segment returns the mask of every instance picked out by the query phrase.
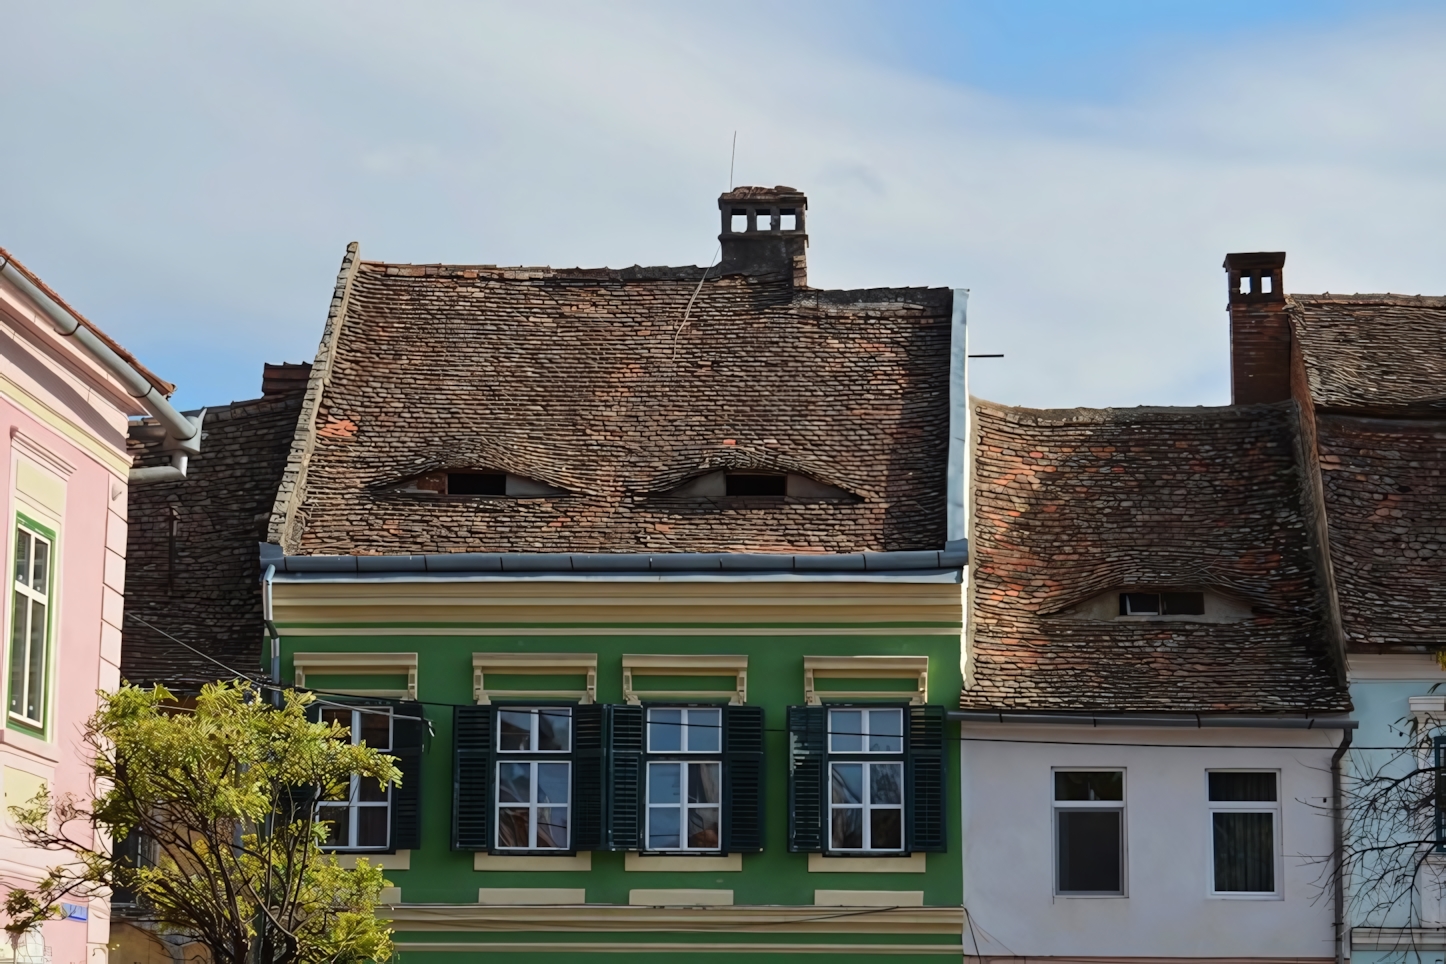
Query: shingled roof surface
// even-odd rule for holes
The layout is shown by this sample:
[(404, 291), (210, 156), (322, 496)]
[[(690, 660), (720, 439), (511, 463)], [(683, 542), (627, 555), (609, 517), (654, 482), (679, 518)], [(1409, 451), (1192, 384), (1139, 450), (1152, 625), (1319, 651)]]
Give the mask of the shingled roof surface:
[(1347, 645), (1355, 651), (1389, 651), (1397, 647), (1446, 646), (1446, 420), (1390, 419), (1317, 414), (1317, 438), (1336, 589)]
[[(134, 683), (195, 683), (229, 676), (221, 664), (245, 675), (260, 669), (264, 636), (257, 543), (265, 539), (267, 523), (295, 429), (302, 398), (298, 392), (287, 397), (270, 397), (208, 409), (204, 422), (205, 440), (200, 454), (191, 458), (186, 481), (130, 487), (125, 624), (122, 645), (121, 675)], [(152, 420), (133, 424), (129, 446), (139, 465), (164, 465), (169, 459), (160, 449), (163, 432)], [(163, 635), (167, 634), (211, 656), (211, 660)]]
[(1446, 298), (1396, 295), (1295, 295), (1288, 298), (1294, 336), (1300, 345), (1311, 397), (1316, 405), (1325, 409), (1368, 411), (1383, 414), (1420, 414), (1446, 418)]
[[(1287, 404), (1221, 408), (1028, 410), (978, 402), (973, 423), (974, 444), (970, 666), (961, 706), (967, 709), (1198, 712), (1289, 712), (1346, 710), (1350, 704), (1328, 654), (1320, 594), (1313, 571), (1293, 430), (1293, 408)], [(1238, 622), (1136, 621), (1080, 617), (1067, 611), (1091, 599), (1125, 590), (1208, 591), (1243, 604), (1254, 614)]]
[[(703, 276), (703, 268), (570, 269), (421, 266), (360, 262), (339, 304), (335, 348), (315, 412), (315, 449), (293, 457), (295, 521), (271, 533), (292, 554), (382, 554), (428, 552), (816, 552), (942, 549), (945, 539), (951, 292), (924, 288), (829, 291), (794, 287), (786, 276)], [(697, 500), (667, 494), (694, 476), (722, 469), (760, 469), (800, 473), (851, 493), (853, 498)], [(564, 490), (564, 494), (529, 498), (428, 495), (398, 491), (406, 481), (427, 473), (468, 468), (501, 470)]]

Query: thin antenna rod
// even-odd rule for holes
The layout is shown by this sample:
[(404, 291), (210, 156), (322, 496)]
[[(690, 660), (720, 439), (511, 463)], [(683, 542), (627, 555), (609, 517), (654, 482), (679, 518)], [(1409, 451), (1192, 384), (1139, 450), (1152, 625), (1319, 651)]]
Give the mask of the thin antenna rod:
[(729, 191), (732, 192), (734, 185), (734, 164), (736, 157), (736, 151), (737, 131), (733, 131), (732, 150), (730, 156), (730, 164)]

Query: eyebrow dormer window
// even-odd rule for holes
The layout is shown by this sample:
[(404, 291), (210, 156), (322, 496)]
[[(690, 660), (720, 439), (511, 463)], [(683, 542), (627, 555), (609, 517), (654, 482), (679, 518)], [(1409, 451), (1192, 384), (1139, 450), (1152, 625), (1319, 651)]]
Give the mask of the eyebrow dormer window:
[(729, 472), (725, 474), (725, 494), (730, 497), (741, 496), (762, 496), (783, 497), (787, 495), (787, 475), (778, 473)]
[(450, 495), (470, 495), (503, 496), (507, 494), (507, 475), (501, 472), (448, 472), (446, 478), (446, 493)]
[(1161, 593), (1119, 593), (1119, 616), (1168, 616), (1205, 615), (1204, 592), (1163, 592)]

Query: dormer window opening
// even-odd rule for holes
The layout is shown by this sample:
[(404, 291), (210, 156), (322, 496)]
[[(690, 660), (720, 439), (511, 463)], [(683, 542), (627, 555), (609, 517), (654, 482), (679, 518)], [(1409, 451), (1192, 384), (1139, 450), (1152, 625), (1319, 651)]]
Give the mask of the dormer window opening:
[(727, 496), (761, 497), (783, 497), (787, 495), (787, 475), (779, 473), (743, 472), (728, 472), (725, 476), (725, 492)]
[(1159, 593), (1119, 593), (1119, 616), (1170, 616), (1205, 615), (1204, 592), (1161, 592)]
[(468, 495), (503, 496), (507, 494), (507, 474), (500, 472), (448, 472), (446, 478), (446, 495)]

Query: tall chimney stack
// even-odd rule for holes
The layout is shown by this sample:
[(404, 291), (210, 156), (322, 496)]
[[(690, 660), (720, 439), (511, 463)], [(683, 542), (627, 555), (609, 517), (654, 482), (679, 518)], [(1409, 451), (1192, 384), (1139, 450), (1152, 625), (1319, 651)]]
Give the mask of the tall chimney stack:
[(1287, 315), (1282, 277), (1285, 252), (1227, 253), (1223, 266), (1228, 275), (1229, 297), (1232, 405), (1282, 401), (1291, 398), (1290, 375), (1291, 332)]
[(720, 269), (722, 274), (768, 275), (789, 274), (795, 287), (807, 287), (806, 256), (807, 237), (805, 229), (806, 195), (794, 188), (780, 185), (772, 188), (745, 186), (720, 195), (719, 204), (722, 220)]

